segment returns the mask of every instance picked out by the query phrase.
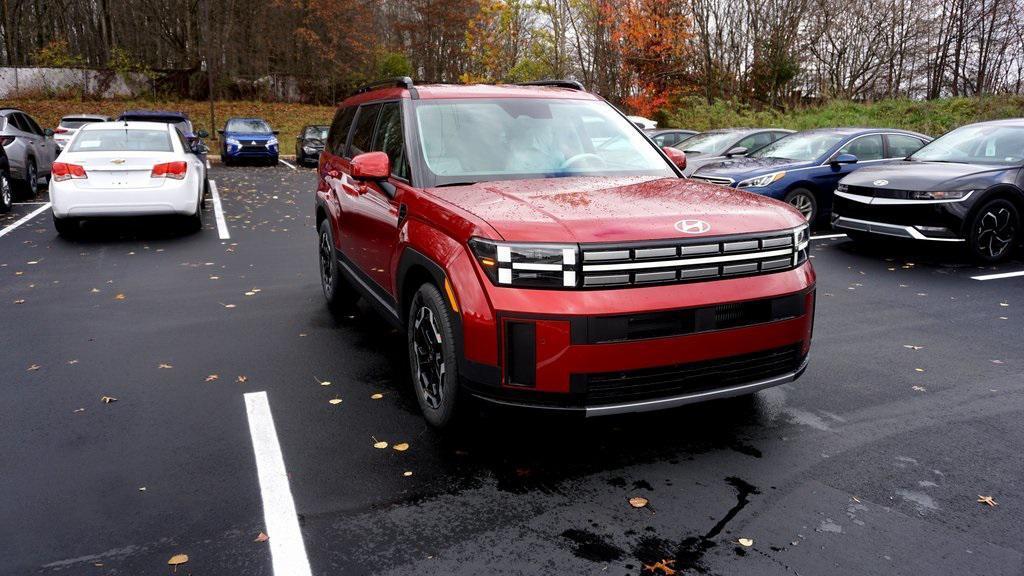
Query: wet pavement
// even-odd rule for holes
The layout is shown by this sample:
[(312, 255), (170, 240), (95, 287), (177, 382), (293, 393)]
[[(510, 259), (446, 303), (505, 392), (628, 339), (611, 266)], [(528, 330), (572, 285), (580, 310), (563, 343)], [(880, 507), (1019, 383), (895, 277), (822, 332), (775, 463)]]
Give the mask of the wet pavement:
[[(0, 574), (171, 574), (170, 557), (188, 554), (176, 574), (274, 574), (269, 543), (258, 538), (267, 528), (245, 394), (265, 390), (312, 574), (851, 574), (1022, 574), (1024, 553), (1019, 534), (1024, 521), (1024, 337), (1024, 276), (979, 282), (971, 276), (1024, 270), (1024, 261), (979, 269), (958, 254), (902, 245), (863, 249), (842, 238), (815, 239), (812, 252), (818, 275), (818, 307), (810, 367), (800, 380), (747, 397), (690, 406), (670, 411), (585, 421), (488, 408), (453, 431), (435, 433), (421, 419), (408, 377), (404, 339), (364, 305), (349, 317), (332, 317), (324, 307), (317, 271), (313, 214), (313, 172), (301, 168), (212, 168), (230, 238), (219, 240), (212, 204), (200, 234), (183, 234), (173, 219), (96, 223), (74, 242), (58, 238), (46, 211), (0, 238), (0, 456)], [(11, 215), (0, 215), (0, 231), (42, 205), (19, 204)], [(646, 507), (630, 506), (633, 497), (646, 498)], [(998, 507), (977, 502), (991, 495)]]

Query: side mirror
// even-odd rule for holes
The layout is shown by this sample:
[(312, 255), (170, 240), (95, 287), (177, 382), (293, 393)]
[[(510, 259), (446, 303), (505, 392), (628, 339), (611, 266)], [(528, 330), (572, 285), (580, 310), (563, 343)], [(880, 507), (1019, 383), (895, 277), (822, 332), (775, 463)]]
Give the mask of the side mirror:
[(204, 139), (209, 137), (209, 133), (207, 131), (203, 130), (199, 130), (196, 134), (199, 138)]
[(279, 135), (280, 131), (278, 130), (273, 130), (272, 133), (274, 136)]
[(668, 146), (660, 148), (664, 153), (680, 171), (686, 169), (686, 157), (685, 153), (677, 148)]
[(360, 154), (354, 157), (351, 162), (351, 174), (353, 178), (357, 180), (374, 181), (386, 180), (390, 174), (390, 161), (386, 153), (378, 151)]
[(218, 134), (223, 135), (225, 131), (222, 129), (218, 129), (217, 132)]
[(858, 162), (858, 158), (855, 155), (847, 153), (836, 155), (829, 163), (835, 165), (850, 164), (855, 164)]
[(742, 156), (748, 153), (748, 147), (737, 146), (728, 150), (725, 154), (726, 158), (731, 158), (735, 156)]
[(52, 129), (48, 128), (45, 128), (43, 132), (45, 137), (52, 137), (55, 133)]

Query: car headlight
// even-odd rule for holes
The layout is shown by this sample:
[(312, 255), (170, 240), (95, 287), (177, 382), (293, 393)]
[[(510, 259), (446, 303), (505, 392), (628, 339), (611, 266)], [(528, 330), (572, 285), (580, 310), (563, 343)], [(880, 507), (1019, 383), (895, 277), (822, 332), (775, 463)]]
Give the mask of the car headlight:
[(747, 179), (739, 182), (737, 185), (738, 188), (759, 187), (765, 187), (779, 180), (785, 176), (786, 172), (784, 171), (780, 171)]
[(848, 185), (843, 183), (839, 183), (835, 191), (838, 192), (847, 192), (848, 190)]
[(809, 259), (809, 224), (804, 224), (794, 229), (794, 244), (793, 265), (798, 266)]
[(304, 152), (311, 154), (317, 153), (318, 151), (317, 149), (311, 146), (304, 146), (303, 148)]
[(238, 147), (241, 145), (239, 141), (240, 140), (238, 140), (234, 138), (227, 138), (226, 141), (227, 145), (232, 146)]
[(531, 287), (540, 288), (575, 288), (577, 283), (578, 246), (574, 244), (507, 243), (472, 237), (468, 243), (471, 250), (492, 283), (501, 286)]
[(963, 199), (973, 191), (971, 190), (953, 190), (951, 191), (916, 191), (911, 193), (911, 199), (920, 200), (956, 200)]
[(269, 147), (278, 145), (278, 139), (276, 138), (271, 138), (269, 139), (268, 139), (266, 144), (268, 148)]

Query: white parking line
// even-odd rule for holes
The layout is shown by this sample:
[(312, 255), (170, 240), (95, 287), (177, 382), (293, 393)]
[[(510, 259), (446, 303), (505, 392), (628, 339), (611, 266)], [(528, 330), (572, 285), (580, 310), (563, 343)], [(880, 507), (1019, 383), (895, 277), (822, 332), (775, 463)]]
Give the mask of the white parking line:
[(974, 276), (971, 277), (972, 279), (982, 281), (1002, 279), (1016, 277), (1024, 277), (1024, 271), (1017, 271), (1015, 272), (999, 273), (993, 274)]
[(261, 491), (266, 531), (271, 549), (273, 571), (276, 576), (311, 576), (311, 571), (295, 509), (294, 503), (266, 392), (244, 393), (248, 419)]
[(296, 166), (284, 160), (279, 158), (279, 162), (284, 164), (294, 170), (298, 170)]
[(848, 236), (844, 233), (837, 233), (835, 234), (829, 234), (813, 235), (809, 238), (814, 239), (827, 239), (844, 237)]
[(209, 170), (211, 168), (211, 164), (208, 158), (207, 158), (205, 162), (206, 164), (206, 168)]
[(230, 239), (230, 235), (224, 217), (221, 203), (216, 184), (214, 180), (209, 181), (212, 200), (213, 202), (219, 237), (222, 240)]
[(32, 212), (10, 225), (0, 231), (0, 237), (5, 235), (34, 218), (41, 213), (50, 208), (51, 203), (47, 202)]

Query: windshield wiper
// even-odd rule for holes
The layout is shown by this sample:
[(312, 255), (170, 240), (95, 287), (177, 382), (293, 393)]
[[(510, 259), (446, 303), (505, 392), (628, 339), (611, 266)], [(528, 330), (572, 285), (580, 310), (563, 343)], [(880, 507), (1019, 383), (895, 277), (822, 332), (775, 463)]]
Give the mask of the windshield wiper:
[(452, 182), (439, 184), (435, 187), (442, 187), (463, 186), (468, 186), (473, 185), (479, 182), (467, 181), (462, 182)]

